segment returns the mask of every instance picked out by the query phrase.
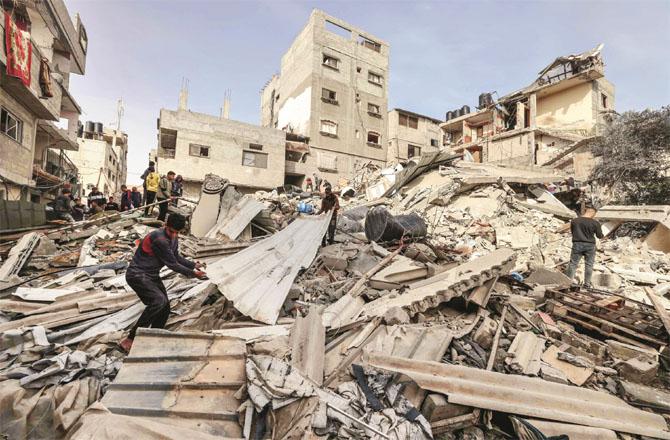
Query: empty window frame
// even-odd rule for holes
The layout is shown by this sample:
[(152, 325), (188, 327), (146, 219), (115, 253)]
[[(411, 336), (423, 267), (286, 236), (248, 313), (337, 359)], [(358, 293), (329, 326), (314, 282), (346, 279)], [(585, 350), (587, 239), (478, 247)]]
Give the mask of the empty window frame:
[(209, 158), (209, 146), (207, 146), (196, 144), (189, 144), (189, 154), (192, 156), (207, 158)]
[(373, 116), (381, 116), (381, 110), (379, 105), (371, 103), (368, 103), (368, 107), (367, 109), (369, 114)]
[(368, 81), (376, 85), (382, 85), (383, 83), (383, 77), (380, 75), (372, 72), (368, 72)]
[(22, 143), (23, 129), (23, 121), (10, 112), (4, 108), (0, 108), (0, 132), (14, 140), (19, 143)]
[(439, 139), (430, 139), (430, 145), (433, 147), (439, 147), (438, 140)]
[(264, 146), (260, 144), (250, 143), (249, 145), (249, 149), (258, 151), (262, 151), (263, 147)]
[(321, 134), (328, 136), (335, 137), (337, 136), (337, 123), (334, 122), (329, 120), (321, 120), (320, 123), (320, 130)]
[(332, 104), (336, 104), (338, 103), (337, 98), (337, 93), (334, 91), (324, 88), (322, 88), (322, 98), (321, 96), (322, 101)]
[(323, 61), (322, 63), (323, 65), (336, 70), (339, 70), (339, 64), (340, 60), (334, 57), (324, 54), (323, 55)]
[(608, 98), (606, 94), (601, 94), (601, 100), (602, 108), (607, 109), (608, 107)]
[(408, 159), (415, 157), (417, 157), (421, 155), (421, 147), (409, 144), (408, 147)]
[(367, 134), (367, 141), (368, 145), (375, 146), (381, 146), (381, 135), (378, 133), (373, 131), (369, 131)]
[(260, 153), (251, 151), (243, 151), (242, 161), (242, 165), (245, 166), (261, 168), (268, 168), (268, 154), (264, 153)]
[(358, 42), (361, 45), (369, 49), (373, 50), (377, 52), (381, 52), (381, 44), (367, 38), (359, 35)]
[(414, 116), (411, 116), (400, 112), (399, 117), (399, 124), (400, 126), (404, 126), (410, 128), (417, 129), (418, 127), (418, 118)]
[(351, 39), (351, 32), (350, 30), (330, 21), (326, 20), (325, 23), (325, 29), (329, 32), (347, 39)]

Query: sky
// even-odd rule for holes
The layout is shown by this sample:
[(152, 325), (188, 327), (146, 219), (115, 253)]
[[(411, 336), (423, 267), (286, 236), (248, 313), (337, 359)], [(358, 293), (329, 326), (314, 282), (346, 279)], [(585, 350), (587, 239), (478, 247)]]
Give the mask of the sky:
[(89, 42), (85, 76), (72, 75), (70, 90), (83, 109), (82, 119), (110, 124), (116, 120), (116, 101), (122, 97), (126, 108), (120, 126), (129, 136), (128, 182), (135, 183), (146, 166), (149, 151), (157, 146), (157, 118), (161, 108), (176, 109), (183, 77), (189, 80), (189, 110), (218, 115), (226, 89), (231, 91), (231, 119), (258, 124), (260, 119), (260, 91), (273, 74), (279, 71), (280, 59), (309, 18), (311, 10), (316, 7), (390, 43), (389, 108), (401, 108), (444, 120), (444, 112), (467, 104), (475, 108), (479, 93), (496, 91), (501, 96), (530, 84), (538, 72), (558, 56), (583, 52), (603, 42), (606, 77), (616, 86), (616, 111), (656, 108), (670, 104), (670, 0), (605, 1), (521, 0), (493, 1), (398, 1), (339, 0), (335, 1), (119, 0), (65, 0), (71, 14), (79, 13), (87, 30)]

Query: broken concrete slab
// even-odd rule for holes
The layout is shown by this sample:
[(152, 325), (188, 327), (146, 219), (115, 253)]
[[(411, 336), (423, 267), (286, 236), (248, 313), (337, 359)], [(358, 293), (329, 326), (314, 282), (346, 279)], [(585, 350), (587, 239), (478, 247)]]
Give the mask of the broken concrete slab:
[(637, 383), (621, 380), (623, 381), (619, 381), (620, 393), (625, 400), (636, 406), (640, 406), (649, 408), (667, 413), (670, 413), (670, 393), (664, 391), (655, 386), (654, 388)]
[(659, 353), (655, 350), (651, 348), (644, 348), (634, 345), (614, 340), (606, 340), (608, 354), (613, 358), (625, 361), (634, 358), (641, 358), (656, 362), (659, 358)]
[(642, 384), (648, 384), (654, 381), (658, 372), (659, 367), (659, 363), (651, 360), (638, 358), (633, 358), (617, 365), (616, 368), (622, 378), (629, 381)]
[(670, 228), (670, 205), (647, 205), (643, 206), (623, 205), (608, 205), (600, 208), (596, 215), (596, 219), (601, 220), (615, 220), (641, 222), (657, 222), (664, 225), (666, 228)]
[(544, 285), (569, 286), (572, 284), (572, 280), (561, 272), (542, 267), (533, 268), (531, 274), (523, 281), (531, 285), (535, 284)]
[(561, 350), (560, 348), (552, 344), (541, 356), (541, 360), (557, 370), (561, 371), (570, 382), (578, 386), (582, 386), (594, 372), (594, 368), (587, 368), (574, 365), (564, 360), (559, 359), (558, 354)]
[(508, 357), (505, 360), (506, 365), (513, 371), (517, 373), (533, 376), (538, 376), (540, 371), (541, 363), (540, 359), (545, 346), (546, 340), (537, 336), (533, 333), (529, 331), (522, 331), (517, 333), (507, 353)]
[(12, 275), (18, 275), (33, 251), (38, 244), (42, 235), (36, 232), (24, 234), (10, 250), (6, 260), (2, 264), (0, 267), (0, 281), (8, 281)]
[(666, 253), (670, 253), (670, 229), (664, 224), (658, 223), (647, 236), (644, 241), (649, 248), (650, 249)]

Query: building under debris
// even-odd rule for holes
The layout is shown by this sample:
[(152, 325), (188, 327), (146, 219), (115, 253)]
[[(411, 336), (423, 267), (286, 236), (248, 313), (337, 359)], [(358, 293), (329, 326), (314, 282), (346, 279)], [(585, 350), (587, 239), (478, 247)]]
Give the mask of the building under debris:
[[(78, 150), (77, 137), (78, 119), (81, 109), (69, 91), (70, 74), (84, 75), (88, 42), (86, 31), (78, 15), (71, 18), (63, 0), (46, 0), (41, 2), (3, 1), (3, 16), (0, 22), (0, 33), (4, 42), (12, 42), (11, 46), (0, 52), (0, 183), (0, 199), (39, 203), (53, 198), (57, 188), (65, 182), (73, 183), (76, 189), (77, 172), (66, 152)], [(64, 127), (60, 120), (68, 120)]]
[(446, 122), (441, 124), (447, 146), (453, 151), (469, 154), (475, 162), (501, 162), (512, 161), (535, 165), (549, 165), (572, 173), (579, 178), (588, 177), (592, 164), (592, 156), (581, 148), (588, 144), (588, 140), (600, 133), (608, 113), (614, 111), (615, 99), (614, 87), (604, 76), (604, 64), (601, 53), (602, 45), (591, 51), (560, 57), (539, 72), (536, 80), (529, 86), (494, 100), (491, 93), (480, 94), (478, 109), (471, 113), (469, 105), (446, 113)]
[(349, 179), (362, 166), (368, 163), (384, 166), (387, 156), (389, 45), (382, 40), (337, 18), (330, 16), (319, 10), (313, 10), (309, 20), (282, 58), (280, 72), (271, 79), (263, 89), (261, 97), (261, 125), (274, 127), (308, 139), (309, 151), (300, 162), (287, 161), (286, 182), (300, 186), (305, 177), (316, 172), (335, 185), (340, 178)]

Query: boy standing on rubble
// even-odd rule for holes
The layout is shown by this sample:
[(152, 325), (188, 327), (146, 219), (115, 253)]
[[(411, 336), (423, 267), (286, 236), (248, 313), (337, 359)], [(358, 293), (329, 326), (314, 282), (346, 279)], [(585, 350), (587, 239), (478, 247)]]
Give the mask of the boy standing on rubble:
[(142, 239), (128, 268), (125, 277), (128, 284), (136, 293), (146, 307), (136, 323), (131, 330), (129, 336), (118, 343), (127, 353), (132, 345), (138, 327), (164, 328), (170, 313), (170, 306), (166, 289), (161, 280), (159, 274), (162, 267), (166, 266), (176, 272), (189, 277), (206, 278), (205, 272), (201, 271), (201, 264), (184, 258), (178, 253), (178, 234), (185, 228), (186, 220), (182, 214), (174, 213), (169, 216), (165, 226), (150, 233)]
[[(328, 237), (328, 244), (333, 244), (337, 223), (337, 214), (340, 207), (338, 197), (332, 191), (332, 189), (329, 185), (325, 187), (325, 195), (322, 199), (321, 208), (316, 214), (319, 215), (319, 214), (333, 210), (332, 216), (329, 224), (327, 233)], [(326, 242), (326, 237), (324, 234), (322, 245), (325, 246)]]
[(570, 228), (572, 235), (572, 247), (570, 261), (566, 274), (572, 281), (578, 265), (583, 255), (585, 262), (584, 286), (590, 287), (592, 274), (596, 251), (595, 237), (602, 239), (603, 235), (600, 223), (594, 219), (597, 211), (594, 207), (587, 207), (580, 217), (572, 219), (570, 223)]

